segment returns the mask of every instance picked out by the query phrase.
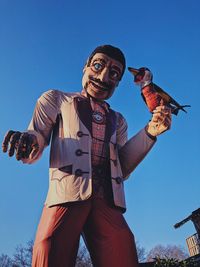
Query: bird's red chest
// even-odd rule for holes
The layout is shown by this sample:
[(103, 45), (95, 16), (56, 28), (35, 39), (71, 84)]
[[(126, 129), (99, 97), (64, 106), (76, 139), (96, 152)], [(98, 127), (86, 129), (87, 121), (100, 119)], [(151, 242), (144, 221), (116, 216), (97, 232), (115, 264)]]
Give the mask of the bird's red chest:
[(153, 111), (156, 107), (160, 105), (160, 102), (162, 98), (161, 97), (154, 89), (152, 84), (151, 84), (147, 86), (145, 86), (142, 90), (142, 94), (145, 100), (150, 112), (154, 112)]

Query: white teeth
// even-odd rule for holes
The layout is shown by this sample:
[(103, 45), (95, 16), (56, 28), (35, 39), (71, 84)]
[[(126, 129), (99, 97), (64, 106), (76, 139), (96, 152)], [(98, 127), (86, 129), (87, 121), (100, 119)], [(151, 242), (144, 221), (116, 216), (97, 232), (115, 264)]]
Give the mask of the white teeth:
[(107, 91), (107, 89), (103, 87), (98, 84), (94, 83), (96, 82), (91, 82), (94, 87), (101, 90), (106, 91)]
[(92, 84), (98, 87), (102, 88), (100, 85), (95, 83), (96, 82), (92, 82)]

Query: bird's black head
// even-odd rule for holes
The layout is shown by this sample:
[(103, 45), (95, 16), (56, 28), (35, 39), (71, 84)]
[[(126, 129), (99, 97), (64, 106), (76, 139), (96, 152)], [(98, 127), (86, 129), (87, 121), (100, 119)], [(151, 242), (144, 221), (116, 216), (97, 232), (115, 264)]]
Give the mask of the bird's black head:
[(147, 67), (142, 67), (138, 69), (138, 73), (134, 76), (134, 82), (136, 82), (136, 83), (141, 81), (144, 77), (147, 72), (151, 72), (150, 71)]

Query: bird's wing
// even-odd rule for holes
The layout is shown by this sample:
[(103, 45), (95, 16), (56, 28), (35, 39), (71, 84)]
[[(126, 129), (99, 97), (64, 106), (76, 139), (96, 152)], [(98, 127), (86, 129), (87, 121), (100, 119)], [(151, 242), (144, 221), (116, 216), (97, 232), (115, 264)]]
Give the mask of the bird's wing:
[(166, 92), (157, 85), (153, 83), (155, 91), (168, 103), (173, 105), (179, 108), (181, 108), (181, 105), (176, 101)]
[(141, 95), (146, 105), (147, 105), (147, 103), (143, 93), (141, 91)]

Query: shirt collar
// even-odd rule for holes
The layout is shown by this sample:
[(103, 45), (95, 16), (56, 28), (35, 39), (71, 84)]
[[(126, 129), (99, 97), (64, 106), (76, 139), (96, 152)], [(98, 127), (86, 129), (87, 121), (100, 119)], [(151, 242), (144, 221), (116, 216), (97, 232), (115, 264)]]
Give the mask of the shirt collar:
[(110, 105), (106, 102), (104, 101), (99, 101), (89, 96), (88, 95), (86, 91), (84, 90), (86, 89), (82, 89), (81, 94), (83, 96), (89, 98), (91, 105), (93, 108), (93, 103), (96, 104), (97, 104), (104, 108), (106, 112), (109, 112)]

